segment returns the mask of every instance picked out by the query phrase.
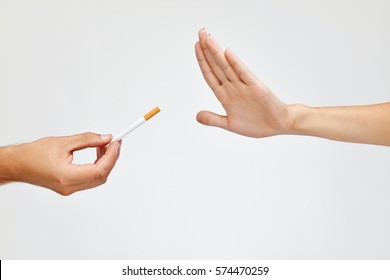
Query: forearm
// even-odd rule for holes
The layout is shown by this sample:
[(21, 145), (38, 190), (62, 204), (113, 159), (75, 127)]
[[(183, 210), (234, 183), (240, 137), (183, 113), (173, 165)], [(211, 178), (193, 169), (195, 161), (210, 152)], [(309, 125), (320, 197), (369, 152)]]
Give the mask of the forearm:
[(294, 120), (293, 125), (289, 133), (293, 134), (315, 136), (340, 141), (381, 145), (390, 146), (390, 103), (361, 106), (323, 107), (310, 107), (302, 105), (288, 105)]

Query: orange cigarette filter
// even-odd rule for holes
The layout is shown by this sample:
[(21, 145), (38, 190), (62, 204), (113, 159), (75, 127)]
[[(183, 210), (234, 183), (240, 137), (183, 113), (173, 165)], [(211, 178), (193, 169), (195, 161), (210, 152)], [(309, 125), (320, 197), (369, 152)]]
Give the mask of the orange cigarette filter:
[(144, 115), (144, 119), (147, 121), (148, 120), (161, 111), (159, 107), (156, 107), (150, 111), (146, 114)]

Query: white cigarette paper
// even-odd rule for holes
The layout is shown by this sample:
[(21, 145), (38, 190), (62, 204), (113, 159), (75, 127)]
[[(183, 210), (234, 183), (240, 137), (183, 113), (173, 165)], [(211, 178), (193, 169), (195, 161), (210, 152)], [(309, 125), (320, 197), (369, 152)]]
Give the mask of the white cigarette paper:
[(158, 107), (156, 107), (150, 111), (141, 118), (131, 125), (124, 130), (120, 133), (113, 137), (113, 138), (111, 142), (116, 141), (118, 141), (122, 139), (131, 132), (141, 125), (147, 121), (155, 115), (160, 112), (160, 108)]

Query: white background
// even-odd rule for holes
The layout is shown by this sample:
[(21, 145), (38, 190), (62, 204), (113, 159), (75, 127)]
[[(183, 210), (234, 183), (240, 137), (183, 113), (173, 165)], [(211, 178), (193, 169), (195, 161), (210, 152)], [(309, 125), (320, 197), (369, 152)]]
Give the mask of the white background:
[[(23, 184), (11, 184), (0, 187), (0, 259), (353, 259), (390, 259), (390, 152), (388, 147), (342, 143), (309, 137), (283, 136), (264, 139), (250, 139), (196, 123), (195, 116), (199, 110), (208, 109), (224, 113), (201, 76), (194, 54), (198, 28), (205, 27), (224, 46), (234, 49), (252, 70), (285, 102), (319, 106), (379, 103), (390, 101), (390, 1), (384, 1), (108, 1), (43, 1), (0, 0), (0, 145), (16, 144), (51, 135), (67, 135), (87, 131), (116, 134), (157, 104), (163, 111), (124, 140), (121, 156), (107, 183), (102, 187), (64, 197), (45, 189)], [(93, 161), (94, 152), (88, 151), (76, 156), (79, 162)]]

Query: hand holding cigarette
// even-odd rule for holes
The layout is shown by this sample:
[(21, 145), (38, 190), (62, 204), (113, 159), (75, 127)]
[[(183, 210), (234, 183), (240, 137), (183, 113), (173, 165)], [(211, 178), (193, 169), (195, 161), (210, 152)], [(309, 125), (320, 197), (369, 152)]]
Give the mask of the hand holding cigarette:
[[(69, 195), (75, 192), (95, 187), (105, 183), (110, 173), (119, 157), (121, 143), (117, 141), (110, 143), (113, 135), (101, 135), (93, 133), (84, 133), (76, 135), (60, 137), (46, 137), (34, 142), (18, 145), (0, 148), (0, 184), (19, 181), (44, 187), (52, 190), (62, 195)], [(82, 165), (73, 164), (73, 152), (85, 149), (90, 147), (95, 147), (97, 151), (97, 158), (95, 163)]]
[[(159, 112), (160, 108), (156, 107), (122, 132), (113, 138), (112, 135), (101, 135), (93, 133), (85, 133), (77, 135), (61, 137), (47, 137), (31, 143), (0, 148), (0, 184), (19, 181), (41, 186), (52, 190), (62, 195), (69, 195), (75, 192), (95, 187), (105, 183), (109, 175), (120, 155), (121, 139)], [(84, 165), (72, 164), (74, 151), (82, 150), (90, 147), (96, 147), (97, 153), (97, 158), (94, 164), (86, 164)]]

